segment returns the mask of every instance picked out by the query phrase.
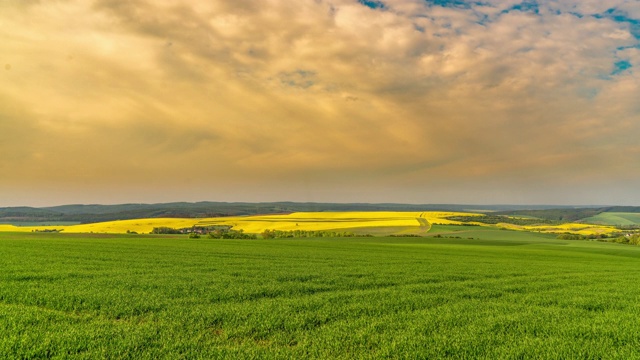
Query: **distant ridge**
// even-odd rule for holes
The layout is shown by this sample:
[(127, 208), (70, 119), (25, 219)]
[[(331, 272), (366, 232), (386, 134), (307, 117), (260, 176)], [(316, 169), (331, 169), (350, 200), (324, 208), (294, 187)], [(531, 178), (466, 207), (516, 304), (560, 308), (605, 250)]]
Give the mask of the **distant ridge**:
[(137, 203), (111, 205), (89, 204), (74, 204), (40, 208), (32, 207), (8, 207), (0, 208), (0, 222), (55, 221), (74, 221), (84, 223), (117, 220), (166, 217), (175, 218), (189, 218), (289, 213), (314, 211), (318, 212), (329, 211), (453, 211), (495, 212), (501, 214), (520, 214), (545, 218), (549, 216), (576, 219), (587, 217), (604, 211), (640, 212), (640, 207), (623, 206), (625, 207), (534, 205), (480, 205), (450, 204), (411, 204), (389, 203), (324, 203), (302, 202), (266, 202), (260, 203), (238, 202), (174, 202), (170, 203), (145, 204)]

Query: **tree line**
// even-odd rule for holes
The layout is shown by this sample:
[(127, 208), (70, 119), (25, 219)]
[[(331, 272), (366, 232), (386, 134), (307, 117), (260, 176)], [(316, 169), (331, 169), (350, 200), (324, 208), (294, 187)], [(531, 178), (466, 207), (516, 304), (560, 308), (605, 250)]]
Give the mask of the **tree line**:
[(554, 220), (534, 218), (529, 218), (511, 217), (504, 215), (485, 215), (481, 216), (452, 216), (445, 218), (453, 221), (458, 221), (463, 223), (463, 225), (474, 222), (494, 225), (500, 223), (506, 223), (523, 226), (538, 225), (547, 225), (558, 224), (559, 222)]
[(581, 235), (577, 234), (561, 234), (557, 236), (558, 239), (567, 240), (594, 240), (606, 242), (618, 243), (634, 245), (640, 245), (640, 234), (629, 234), (625, 235), (615, 234), (610, 235), (604, 234)]
[(319, 231), (297, 230), (277, 230), (265, 229), (261, 234), (262, 238), (266, 239), (287, 238), (306, 238), (329, 237), (344, 237), (367, 236), (373, 236), (371, 235), (358, 235), (352, 232), (345, 231), (341, 232), (333, 231)]

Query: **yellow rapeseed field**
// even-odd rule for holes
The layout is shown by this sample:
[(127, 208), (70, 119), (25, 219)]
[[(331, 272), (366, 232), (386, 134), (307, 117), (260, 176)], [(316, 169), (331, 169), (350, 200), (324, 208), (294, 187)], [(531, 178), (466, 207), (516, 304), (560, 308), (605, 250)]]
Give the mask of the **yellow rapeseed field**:
[[(423, 217), (432, 224), (453, 225), (458, 225), (462, 222), (446, 219), (447, 217), (462, 216), (466, 217), (473, 216), (483, 216), (483, 214), (473, 213), (449, 212), (423, 212)], [(472, 224), (481, 225), (485, 225), (487, 224), (473, 222)]]
[(557, 225), (545, 225), (525, 226), (503, 223), (496, 224), (496, 226), (513, 230), (528, 231), (547, 233), (568, 233), (584, 235), (591, 235), (608, 234), (618, 232), (619, 230), (612, 226), (583, 224), (577, 223), (568, 223)]
[(160, 227), (183, 228), (190, 227), (198, 223), (199, 219), (156, 218), (121, 220), (87, 224), (71, 225), (43, 226), (36, 226), (20, 227), (9, 225), (0, 225), (0, 231), (8, 231), (29, 232), (39, 230), (60, 230), (70, 233), (125, 233), (128, 231), (134, 231), (140, 233), (150, 233), (154, 227)]
[(0, 225), (0, 231), (16, 231), (29, 232), (39, 230), (61, 230), (68, 233), (124, 233), (128, 231), (140, 233), (149, 233), (156, 227), (185, 228), (196, 226), (206, 226), (223, 225), (232, 226), (236, 230), (243, 230), (248, 233), (260, 233), (266, 229), (277, 230), (343, 230), (363, 228), (414, 228), (426, 233), (432, 223), (451, 224), (458, 223), (444, 218), (449, 216), (462, 215), (470, 215), (466, 213), (444, 212), (388, 212), (301, 212), (283, 215), (244, 216), (194, 219), (158, 218), (111, 221), (98, 223), (75, 225), (41, 226), (19, 227), (8, 225)]
[(218, 225), (231, 225), (235, 229), (241, 229), (249, 233), (260, 233), (266, 229), (277, 230), (304, 230), (311, 231), (355, 229), (366, 227), (414, 227), (418, 228), (422, 225), (418, 219), (422, 213), (416, 212), (306, 212), (283, 215), (273, 215), (242, 217), (202, 219), (197, 225), (203, 226)]
[[(387, 233), (426, 233), (433, 224), (457, 225), (461, 222), (445, 219), (454, 216), (481, 216), (481, 214), (471, 213), (429, 211), (425, 212), (400, 212), (382, 211), (380, 212), (302, 212), (280, 215), (242, 216), (194, 219), (176, 218), (155, 218), (113, 221), (97, 223), (74, 225), (40, 226), (19, 227), (10, 225), (0, 225), (0, 231), (14, 231), (25, 232), (49, 230), (60, 230), (66, 233), (124, 233), (129, 232), (148, 233), (157, 227), (168, 227), (176, 229), (187, 228), (198, 226), (202, 227), (220, 225), (232, 226), (236, 230), (242, 230), (248, 233), (260, 233), (267, 229), (273, 230), (340, 231), (357, 231), (361, 228), (365, 231), (379, 229), (383, 230), (388, 229)], [(531, 231), (551, 233), (570, 233), (586, 235), (611, 233), (616, 231), (615, 227), (572, 223), (553, 226), (521, 226), (503, 223), (492, 225), (480, 223), (472, 223), (483, 226), (494, 226), (523, 231)]]

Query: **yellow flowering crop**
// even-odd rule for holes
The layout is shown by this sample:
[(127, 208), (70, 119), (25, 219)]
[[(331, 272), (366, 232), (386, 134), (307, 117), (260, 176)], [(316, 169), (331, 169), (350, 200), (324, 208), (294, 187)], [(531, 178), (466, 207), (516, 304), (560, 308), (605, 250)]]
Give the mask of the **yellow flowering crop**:
[(282, 215), (245, 216), (193, 219), (157, 218), (112, 221), (98, 223), (75, 225), (43, 226), (18, 227), (10, 225), (0, 225), (0, 231), (19, 231), (28, 232), (38, 230), (61, 230), (68, 233), (125, 233), (129, 231), (141, 233), (150, 233), (154, 227), (168, 227), (177, 229), (195, 226), (213, 226), (217, 225), (232, 226), (236, 230), (243, 230), (248, 233), (260, 233), (266, 229), (279, 230), (338, 230), (355, 229), (365, 227), (414, 227), (418, 230), (427, 231), (430, 225), (429, 218), (437, 219), (437, 216), (425, 216), (430, 213), (412, 212), (305, 212)]
[(496, 224), (496, 226), (513, 230), (528, 231), (548, 233), (568, 233), (584, 235), (594, 235), (614, 233), (618, 231), (614, 226), (595, 225), (576, 223), (568, 223), (556, 225), (543, 225), (525, 226), (503, 223)]
[[(155, 218), (111, 221), (98, 223), (72, 225), (19, 227), (11, 225), (0, 225), (0, 231), (18, 231), (25, 232), (49, 230), (61, 230), (67, 233), (125, 233), (129, 231), (140, 233), (149, 233), (156, 227), (167, 227), (178, 229), (196, 226), (204, 227), (220, 225), (225, 226), (231, 226), (236, 230), (242, 230), (248, 233), (260, 233), (267, 229), (274, 230), (295, 230), (318, 231), (334, 230), (341, 231), (356, 231), (361, 228), (365, 232), (369, 229), (381, 229), (390, 233), (426, 233), (430, 228), (432, 224), (441, 224), (458, 225), (462, 222), (446, 219), (453, 216), (481, 216), (481, 214), (471, 213), (433, 211), (421, 212), (403, 212), (382, 211), (378, 212), (301, 212), (282, 215), (266, 215), (225, 217), (196, 219), (188, 218)], [(495, 225), (474, 222), (470, 224), (492, 227), (500, 227), (514, 230), (553, 233), (570, 233), (586, 235), (613, 233), (617, 230), (610, 226), (593, 225), (572, 223), (550, 226), (551, 225), (522, 226), (504, 223)]]

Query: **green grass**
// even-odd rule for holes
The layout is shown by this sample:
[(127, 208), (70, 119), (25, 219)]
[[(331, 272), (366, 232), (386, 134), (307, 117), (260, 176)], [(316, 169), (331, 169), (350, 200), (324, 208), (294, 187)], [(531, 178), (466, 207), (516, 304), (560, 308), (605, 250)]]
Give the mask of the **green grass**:
[(133, 359), (224, 358), (307, 358), (332, 359), (385, 358), (476, 358), (561, 359), (640, 358), (640, 271), (640, 247), (595, 242), (555, 240), (546, 235), (468, 227), (434, 226), (434, 233), (458, 233), (463, 239), (427, 238), (371, 238), (280, 240), (229, 240), (189, 239), (185, 237), (70, 234), (0, 233), (0, 359), (45, 358), (129, 358)]
[(445, 238), (454, 238), (458, 237), (466, 239), (472, 238), (486, 240), (500, 240), (503, 246), (508, 246), (508, 244), (514, 244), (523, 242), (527, 243), (544, 244), (558, 244), (557, 238), (557, 234), (546, 234), (495, 228), (496, 227), (478, 226), (446, 225), (433, 225), (427, 236), (431, 237), (440, 235)]
[(603, 212), (598, 215), (586, 218), (582, 220), (582, 222), (594, 224), (611, 225), (615, 226), (624, 225), (640, 225), (640, 213), (609, 212)]

